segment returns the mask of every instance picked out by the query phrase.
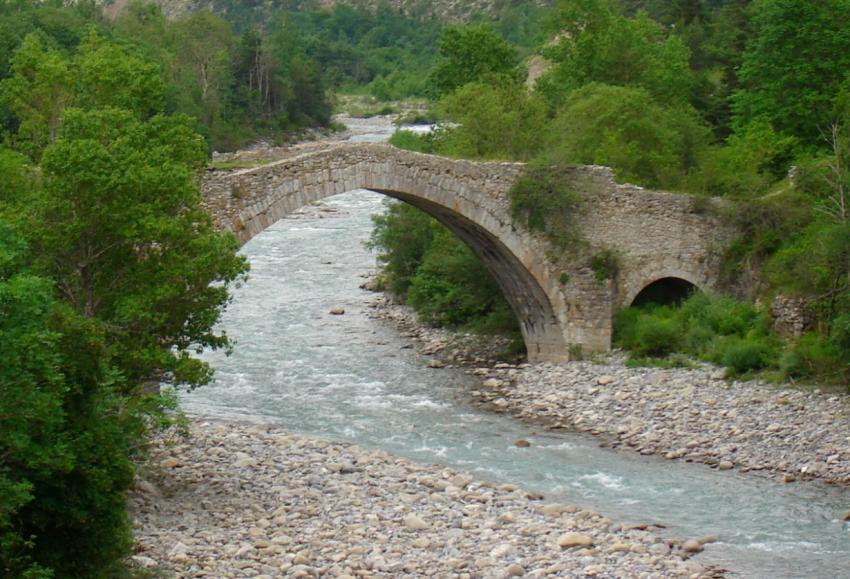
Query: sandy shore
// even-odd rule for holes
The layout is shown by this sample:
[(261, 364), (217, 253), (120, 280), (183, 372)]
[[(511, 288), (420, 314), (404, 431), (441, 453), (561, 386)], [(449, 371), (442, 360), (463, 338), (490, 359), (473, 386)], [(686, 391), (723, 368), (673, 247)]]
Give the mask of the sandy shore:
[(166, 437), (156, 439), (150, 464), (144, 468), (131, 502), (136, 526), (137, 550), (133, 564), (180, 577), (549, 577), (706, 577), (714, 575), (686, 552), (701, 550), (698, 539), (682, 543), (665, 539), (643, 526), (625, 527), (595, 513), (569, 505), (555, 504), (510, 484), (494, 485), (444, 467), (421, 465), (375, 450), (294, 435), (280, 428), (193, 419), (190, 438)]

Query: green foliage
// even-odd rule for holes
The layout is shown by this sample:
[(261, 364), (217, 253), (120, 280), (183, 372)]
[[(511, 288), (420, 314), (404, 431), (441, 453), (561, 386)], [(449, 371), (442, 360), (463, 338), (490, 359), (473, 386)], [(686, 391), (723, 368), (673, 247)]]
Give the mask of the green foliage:
[(639, 355), (650, 356), (664, 356), (676, 349), (679, 331), (675, 320), (656, 317), (642, 317), (637, 320), (635, 331), (637, 339), (635, 350)]
[(18, 529), (19, 512), (34, 499), (34, 478), (70, 470), (72, 462), (66, 437), (60, 435), (63, 419), (62, 399), (68, 392), (61, 373), (56, 335), (48, 327), (47, 318), (53, 305), (50, 281), (33, 275), (22, 269), (23, 243), (11, 235), (6, 225), (0, 222), (0, 346), (5, 354), (0, 370), (0, 454), (4, 458), (0, 466), (0, 568), (5, 576), (23, 576), (26, 572), (36, 577), (41, 568), (32, 559), (32, 536)]
[(480, 80), (466, 84), (440, 101), (439, 108), (445, 115), (457, 122), (458, 126), (446, 132), (438, 148), (439, 153), (457, 157), (480, 159), (505, 159), (528, 160), (538, 153), (543, 143), (539, 131), (547, 122), (545, 105), (540, 99), (528, 93), (524, 85), (509, 76), (488, 75)]
[(389, 205), (383, 214), (373, 216), (374, 225), (369, 244), (371, 248), (378, 250), (378, 260), (382, 265), (382, 273), (388, 289), (398, 297), (405, 299), (413, 277), (423, 261), (440, 225), (426, 214), (407, 204), (398, 203)]
[(558, 248), (565, 249), (581, 242), (581, 233), (576, 226), (576, 215), (582, 204), (582, 198), (571, 186), (571, 171), (569, 167), (548, 166), (531, 163), (510, 190), (512, 217), (532, 230), (543, 232)]
[(591, 84), (573, 93), (564, 109), (557, 116), (550, 132), (549, 154), (560, 163), (585, 164), (598, 164), (612, 167), (619, 178), (652, 187), (676, 188), (695, 164), (698, 154), (705, 147), (709, 133), (688, 105), (665, 107), (656, 103), (648, 92), (641, 88)]
[(826, 375), (830, 381), (847, 382), (846, 377), (842, 378), (842, 364), (844, 373), (847, 372), (845, 357), (843, 365), (838, 351), (824, 336), (816, 332), (810, 332), (801, 337), (798, 342), (783, 354), (780, 363), (783, 374), (791, 379), (813, 380)]
[(442, 97), (469, 83), (475, 82), (488, 75), (499, 74), (511, 76), (516, 74), (518, 59), (515, 49), (498, 35), (489, 24), (476, 24), (461, 26), (451, 26), (444, 29), (440, 36), (439, 45), (440, 59), (428, 77), (428, 85), (433, 96)]
[(260, 134), (280, 138), (282, 133), (310, 125), (328, 125), (331, 107), (325, 92), (325, 80), (315, 57), (308, 53), (309, 45), (289, 20), (276, 18), (263, 34), (248, 29), (240, 40), (225, 20), (208, 11), (197, 11), (174, 21), (166, 20), (157, 6), (132, 1), (114, 22), (103, 22), (97, 10), (50, 7), (42, 3), (27, 3), (10, 10), (0, 10), (0, 31), (4, 31), (0, 52), (0, 121), (14, 146), (35, 160), (56, 136), (63, 110), (68, 107), (91, 109), (114, 107), (134, 111), (143, 119), (166, 110), (195, 116), (210, 147), (218, 150), (237, 147)]
[(850, 235), (850, 223), (834, 223), (818, 219), (803, 231), (802, 235), (778, 251), (768, 264), (767, 268), (772, 280), (780, 286), (799, 294), (815, 296), (811, 304), (820, 314), (821, 319), (830, 320), (850, 311)]
[(724, 258), (724, 266), (725, 276), (730, 283), (734, 283), (734, 278), (744, 272), (759, 268), (787, 243), (795, 238), (798, 232), (808, 225), (812, 218), (811, 202), (794, 188), (777, 194), (734, 205), (730, 217), (742, 233), (729, 247)]
[(468, 248), (449, 231), (435, 220), (412, 206), (401, 203), (390, 204), (385, 213), (374, 217), (375, 226), (369, 245), (379, 251), (378, 259), (383, 265), (383, 280), (389, 290), (413, 307), (422, 318), (431, 324), (469, 327), (478, 331), (505, 333), (518, 336), (518, 328), (516, 319), (493, 278)]
[(401, 149), (424, 153), (434, 153), (436, 148), (435, 140), (436, 140), (434, 131), (426, 133), (418, 133), (408, 130), (398, 129), (393, 134), (389, 140), (390, 144)]
[(693, 75), (689, 66), (689, 50), (676, 35), (667, 35), (662, 27), (644, 14), (629, 18), (617, 14), (606, 0), (593, 0), (578, 2), (562, 0), (557, 2), (560, 28), (564, 32), (557, 45), (544, 51), (546, 55), (555, 62), (555, 66), (540, 80), (538, 86), (556, 106), (568, 100), (573, 92), (588, 84), (599, 83), (611, 85), (641, 87), (659, 101), (679, 105), (687, 102), (693, 83)]
[(209, 380), (210, 369), (189, 354), (204, 348), (229, 347), (228, 339), (213, 329), (226, 302), (230, 284), (243, 276), (246, 266), (232, 236), (220, 234), (200, 206), (198, 175), (206, 161), (206, 147), (191, 118), (162, 115), (166, 93), (159, 67), (94, 31), (79, 29), (63, 53), (41, 28), (26, 36), (11, 60), (12, 69), (2, 82), (3, 103), (9, 113), (10, 143), (30, 158), (0, 146), (0, 346), (5, 351), (0, 380), (0, 575), (19, 577), (107, 577), (118, 573), (133, 543), (125, 499), (134, 477), (133, 462), (144, 445), (147, 428), (163, 422), (170, 401), (145, 394), (149, 382), (199, 385)]
[(30, 242), (43, 270), (56, 280), (63, 298), (82, 316), (103, 320), (109, 329), (108, 342), (130, 384), (145, 380), (162, 380), (195, 385), (207, 382), (210, 373), (206, 365), (188, 354), (198, 347), (227, 348), (229, 341), (212, 330), (227, 299), (229, 284), (244, 274), (245, 260), (235, 255), (236, 242), (231, 235), (217, 232), (208, 214), (201, 209), (196, 176), (205, 161), (203, 143), (186, 118), (158, 116), (144, 122), (127, 112), (110, 109), (95, 112), (67, 111), (61, 136), (45, 151), (42, 166), (46, 185), (18, 208), (26, 224), (50, 224), (31, 229)]
[(85, 109), (114, 108), (133, 111), (144, 119), (163, 111), (165, 100), (165, 84), (158, 66), (124, 50), (116, 44), (110, 42), (92, 26), (83, 38), (71, 65), (71, 69), (75, 79), (75, 91), (74, 106)]
[(0, 571), (8, 577), (103, 577), (118, 566), (131, 547), (130, 526), (126, 511), (126, 492), (133, 482), (133, 458), (145, 425), (138, 403), (124, 400), (117, 394), (120, 377), (110, 365), (99, 322), (83, 319), (53, 297), (53, 281), (35, 274), (26, 267), (24, 244), (0, 221), (0, 345), (5, 355), (0, 370), (0, 490)]
[(814, 148), (824, 148), (822, 133), (834, 120), (835, 97), (846, 80), (850, 62), (850, 29), (845, 25), (850, 19), (850, 0), (826, 0), (815, 2), (804, 0), (757, 0), (751, 5), (753, 37), (746, 49), (739, 75), (741, 89), (734, 96), (734, 124), (737, 132), (760, 118), (766, 118), (779, 132), (798, 138), (801, 145)]
[[(380, 5), (372, 12), (337, 3), (330, 10), (312, 9), (306, 6), (287, 11), (286, 16), (298, 34), (307, 56), (317, 62), (326, 83), (334, 88), (352, 90), (356, 87), (364, 87), (373, 96), (381, 100), (393, 100), (425, 94), (427, 75), (435, 60), (441, 24), (433, 19), (423, 20), (406, 16), (386, 5)], [(256, 21), (252, 26), (263, 27), (263, 21)]]
[(0, 82), (0, 100), (15, 118), (17, 126), (13, 141), (15, 148), (37, 160), (46, 146), (55, 139), (58, 132), (62, 113), (72, 98), (72, 75), (68, 62), (59, 51), (48, 47), (47, 42), (42, 34), (34, 32), (26, 36), (19, 48), (15, 51), (10, 64), (9, 76)]
[(597, 283), (601, 284), (608, 280), (615, 279), (620, 268), (620, 257), (617, 252), (607, 249), (597, 253), (591, 258), (590, 265)]
[(423, 319), (435, 325), (459, 326), (474, 320), (486, 318), (500, 306), (506, 308), (497, 284), (467, 246), (462, 243), (447, 229), (439, 227), (410, 283), (407, 301)]
[(622, 309), (615, 316), (615, 344), (630, 350), (638, 357), (665, 357), (677, 352), (726, 366), (728, 374), (735, 376), (769, 368), (776, 369), (782, 342), (771, 333), (768, 317), (750, 305), (731, 298), (700, 293), (695, 293), (678, 307), (666, 305)]
[(767, 191), (775, 181), (785, 175), (796, 144), (796, 139), (779, 135), (766, 120), (760, 119), (730, 137), (724, 146), (708, 148), (704, 153), (695, 172), (690, 176), (688, 187), (691, 191), (717, 196), (723, 196), (735, 199), (749, 200)]
[(748, 336), (743, 338), (733, 337), (720, 341), (721, 346), (716, 355), (717, 361), (727, 368), (727, 373), (733, 376), (745, 375), (749, 372), (761, 370), (770, 367), (777, 357), (777, 342), (767, 337), (757, 336)]

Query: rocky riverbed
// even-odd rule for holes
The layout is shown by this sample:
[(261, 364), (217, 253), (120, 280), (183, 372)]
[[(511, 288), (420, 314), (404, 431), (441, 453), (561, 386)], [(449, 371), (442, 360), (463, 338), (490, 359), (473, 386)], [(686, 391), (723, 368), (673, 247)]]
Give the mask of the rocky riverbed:
[(597, 514), (568, 505), (548, 503), (545, 498), (508, 484), (495, 485), (443, 467), (416, 464), (381, 451), (362, 448), (350, 444), (302, 437), (272, 426), (194, 420), (190, 422), (191, 437), (163, 436), (155, 441), (150, 464), (144, 467), (131, 503), (136, 526), (137, 549), (132, 564), (178, 577), (503, 577), (709, 577), (717, 574), (690, 557), (711, 537), (681, 541), (665, 540), (644, 525), (623, 526)]
[(850, 397), (768, 384), (758, 381), (726, 382), (722, 368), (704, 366), (694, 369), (628, 368), (622, 352), (599, 357), (598, 361), (583, 361), (566, 364), (531, 364), (484, 363), (499, 347), (481, 347), (476, 340), (467, 346), (463, 335), (420, 326), (409, 308), (392, 304), (381, 296), (374, 301), (375, 316), (390, 321), (418, 343), (422, 352), (438, 358), (434, 364), (480, 365), (467, 371), (482, 377), (481, 386), (470, 393), (477, 401), (496, 411), (509, 413), (520, 419), (543, 422), (550, 428), (592, 433), (609, 446), (672, 459), (704, 463), (722, 469), (737, 469), (775, 476), (788, 483), (803, 479), (816, 479), (850, 486)]

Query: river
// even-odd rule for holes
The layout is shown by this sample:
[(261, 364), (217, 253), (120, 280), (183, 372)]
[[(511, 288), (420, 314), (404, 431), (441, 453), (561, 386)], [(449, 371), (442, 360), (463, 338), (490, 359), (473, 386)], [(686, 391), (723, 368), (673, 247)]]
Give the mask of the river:
[[(545, 494), (547, 498), (591, 508), (622, 522), (665, 524), (668, 535), (683, 538), (715, 535), (720, 539), (699, 555), (700, 561), (729, 569), (734, 577), (850, 577), (850, 531), (837, 517), (850, 507), (850, 492), (812, 483), (786, 485), (762, 478), (600, 448), (594, 439), (581, 435), (552, 435), (473, 406), (464, 395), (473, 380), (458, 369), (432, 369), (389, 324), (369, 316), (370, 293), (358, 287), (375, 267), (375, 256), (363, 246), (371, 229), (371, 215), (380, 211), (387, 199), (369, 191), (355, 191), (326, 200), (322, 206), (282, 220), (246, 244), (243, 251), (252, 264), (251, 279), (239, 289), (223, 320), (223, 327), (238, 343), (231, 357), (215, 352), (206, 356), (217, 372), (214, 384), (182, 396), (183, 408), (196, 415), (271, 423), (299, 433), (352, 441), (424, 462), (444, 464), (495, 482), (512, 482)], [(358, 140), (383, 140), (392, 128), (364, 122)], [(533, 442), (531, 448), (517, 448), (513, 443), (522, 437)], [(333, 308), (344, 308), (345, 315), (330, 315)]]

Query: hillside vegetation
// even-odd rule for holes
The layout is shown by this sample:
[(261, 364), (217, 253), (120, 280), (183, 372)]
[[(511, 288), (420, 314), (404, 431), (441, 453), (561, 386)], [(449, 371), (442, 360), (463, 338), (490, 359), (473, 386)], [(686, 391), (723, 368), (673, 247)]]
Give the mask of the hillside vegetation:
[[(249, 11), (257, 14), (251, 18), (258, 19), (272, 15), (281, 10), (313, 11), (333, 8), (337, 6), (345, 6), (372, 13), (388, 8), (396, 12), (418, 20), (436, 19), (445, 22), (467, 21), (477, 17), (498, 18), (503, 16), (513, 8), (525, 5), (543, 5), (552, 4), (543, 0), (529, 2), (524, 0), (341, 0), (148, 0), (160, 6), (163, 12), (170, 17), (181, 17), (192, 12), (204, 9), (210, 9), (226, 17), (241, 17)], [(122, 0), (102, 0), (106, 4), (119, 2)]]

